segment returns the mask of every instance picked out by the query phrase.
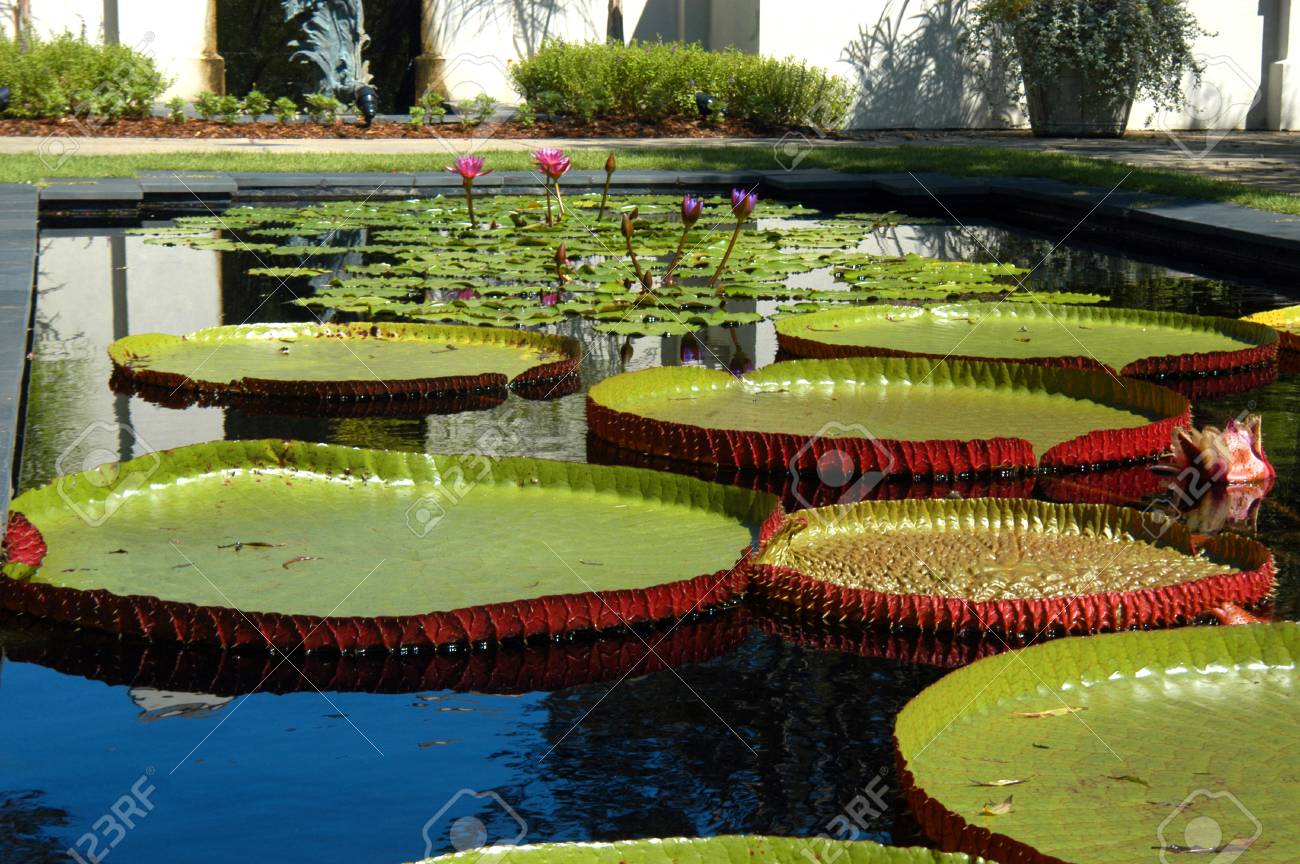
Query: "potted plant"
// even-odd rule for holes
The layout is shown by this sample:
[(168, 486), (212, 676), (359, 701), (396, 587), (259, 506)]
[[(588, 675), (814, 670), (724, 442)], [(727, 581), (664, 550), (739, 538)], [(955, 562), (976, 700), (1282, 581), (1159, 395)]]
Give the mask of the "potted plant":
[(1192, 44), (1204, 32), (1183, 0), (975, 0), (969, 43), (986, 58), (994, 88), (1014, 101), (1022, 83), (1031, 124), (1035, 136), (1122, 137), (1135, 97), (1149, 98), (1158, 108), (1173, 109), (1183, 105), (1182, 82), (1189, 72), (1198, 83), (1203, 68), (1193, 55)]

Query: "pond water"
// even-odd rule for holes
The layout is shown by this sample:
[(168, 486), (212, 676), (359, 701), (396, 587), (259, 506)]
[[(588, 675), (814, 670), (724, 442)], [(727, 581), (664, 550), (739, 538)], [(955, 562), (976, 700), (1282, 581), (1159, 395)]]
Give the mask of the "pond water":
[[(400, 862), (451, 850), (451, 835), (483, 826), (488, 840), (550, 841), (728, 833), (811, 834), (822, 832), (864, 787), (881, 796), (867, 838), (902, 843), (921, 842), (897, 792), (890, 739), (894, 715), (909, 698), (944, 673), (913, 659), (995, 651), (997, 644), (951, 644), (899, 634), (846, 634), (834, 642), (748, 606), (686, 622), (670, 634), (653, 658), (635, 635), (525, 649), (357, 658), (241, 656), (126, 644), (10, 616), (0, 620), (0, 862), (63, 859), (69, 847), (110, 860)], [(48, 229), (42, 234), (31, 404), (20, 466), (22, 490), (86, 465), (206, 440), (272, 437), (437, 452), (474, 451), (490, 433), (497, 452), (569, 460), (586, 460), (585, 388), (623, 370), (696, 362), (712, 367), (775, 361), (776, 343), (771, 324), (703, 331), (699, 341), (597, 335), (588, 322), (569, 320), (554, 329), (580, 338), (586, 350), (582, 391), (544, 402), (511, 397), (486, 411), (418, 417), (285, 416), (235, 408), (169, 408), (110, 391), (107, 344), (130, 333), (188, 331), (228, 323), (311, 320), (289, 289), (242, 274), (257, 263), (243, 254), (151, 246), (118, 230)], [(1202, 277), (1092, 248), (989, 225), (926, 224), (895, 227), (868, 240), (883, 252), (1004, 261), (1036, 269), (1028, 283), (1035, 289), (1111, 294), (1113, 305), (1234, 317), (1298, 301), (1269, 286)], [(1265, 442), (1280, 479), (1257, 512), (1256, 534), (1274, 549), (1281, 570), (1275, 615), (1300, 618), (1300, 376), (1286, 373), (1265, 387), (1197, 403), (1197, 423), (1222, 423), (1246, 408), (1264, 415)]]

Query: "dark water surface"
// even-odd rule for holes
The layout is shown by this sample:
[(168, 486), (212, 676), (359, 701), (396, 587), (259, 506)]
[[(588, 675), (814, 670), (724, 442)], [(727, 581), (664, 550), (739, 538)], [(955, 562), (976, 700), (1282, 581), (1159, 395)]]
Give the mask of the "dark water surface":
[[(496, 652), (353, 658), (241, 656), (129, 644), (12, 617), (0, 620), (0, 862), (67, 860), (66, 849), (109, 854), (103, 860), (398, 862), (451, 850), (452, 840), (482, 827), (488, 838), (531, 842), (723, 833), (821, 833), (863, 786), (881, 793), (884, 805), (869, 825), (872, 840), (919, 842), (896, 791), (890, 739), (895, 712), (943, 671), (915, 659), (955, 659), (998, 646), (924, 642), (910, 636), (847, 634), (831, 651), (818, 646), (819, 635), (749, 606), (683, 623), (658, 647), (665, 669), (634, 635)], [(512, 397), (492, 411), (415, 418), (282, 416), (219, 408), (166, 408), (109, 391), (106, 345), (129, 332), (182, 332), (225, 323), (310, 319), (286, 287), (240, 275), (256, 262), (242, 255), (157, 247), (112, 230), (49, 230), (42, 233), (35, 359), (21, 474), (23, 490), (90, 464), (217, 438), (288, 437), (358, 446), (453, 452), (477, 449), (483, 434), (506, 423), (518, 432), (503, 439), (513, 454), (572, 460), (588, 459), (583, 392), (543, 403)], [(1230, 316), (1299, 302), (1266, 285), (1206, 278), (1068, 243), (1050, 253), (1055, 240), (992, 227), (902, 226), (876, 241), (881, 251), (988, 260), (988, 254), (1035, 270), (1032, 288), (1110, 293), (1114, 305)], [(1300, 376), (1293, 373), (1249, 392), (1199, 401), (1196, 421), (1220, 424), (1246, 408), (1264, 414), (1265, 443), (1280, 479), (1259, 510), (1253, 531), (1274, 549), (1281, 573), (1275, 615), (1300, 618), (1297, 561), (1300, 551)], [(625, 367), (623, 341), (571, 320), (559, 328), (587, 346), (582, 388), (620, 371), (693, 360), (715, 367), (750, 358), (761, 367), (775, 360), (772, 326), (708, 331), (699, 350), (679, 339), (637, 339)]]

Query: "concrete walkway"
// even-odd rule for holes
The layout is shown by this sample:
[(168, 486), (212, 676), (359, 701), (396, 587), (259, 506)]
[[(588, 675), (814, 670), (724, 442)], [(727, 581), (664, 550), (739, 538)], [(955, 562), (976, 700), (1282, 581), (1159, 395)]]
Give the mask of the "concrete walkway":
[(119, 155), (161, 153), (234, 153), (415, 154), (529, 150), (548, 145), (575, 149), (714, 147), (748, 147), (775, 150), (785, 145), (822, 147), (967, 146), (992, 147), (1053, 152), (1108, 159), (1149, 168), (1187, 171), (1280, 192), (1300, 194), (1300, 133), (1258, 132), (1163, 133), (1135, 132), (1120, 140), (1036, 139), (1026, 131), (897, 131), (860, 133), (851, 140), (824, 140), (812, 136), (791, 142), (785, 139), (681, 138), (639, 139), (473, 139), (469, 147), (466, 139), (310, 139), (306, 140), (137, 138), (65, 138), (0, 137), (0, 154), (49, 154), (52, 146), (71, 155)]

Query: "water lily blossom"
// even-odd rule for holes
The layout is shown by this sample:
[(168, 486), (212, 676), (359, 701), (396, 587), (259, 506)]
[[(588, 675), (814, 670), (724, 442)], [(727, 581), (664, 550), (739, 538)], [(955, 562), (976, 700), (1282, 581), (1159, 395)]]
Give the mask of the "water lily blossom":
[(465, 194), (471, 227), (476, 227), (476, 221), (473, 204), (472, 186), (475, 179), (490, 173), (492, 169), (484, 168), (484, 158), (471, 155), (463, 155), (455, 159), (453, 164), (445, 169), (449, 172), (457, 173), (461, 176)]
[(571, 160), (564, 154), (563, 150), (556, 148), (543, 148), (533, 152), (534, 158), (539, 170), (544, 176), (547, 195), (547, 223), (552, 225), (552, 220), (550, 200), (550, 191), (553, 186), (561, 218), (565, 212), (559, 185), (559, 178), (568, 173), (572, 166)]
[(752, 214), (757, 206), (758, 198), (755, 192), (737, 188), (731, 192), (732, 212), (736, 221), (734, 229), (723, 256), (717, 268), (709, 282), (710, 287), (716, 287), (736, 243), (744, 223)]
[(665, 274), (665, 281), (671, 281), (674, 272), (680, 263), (687, 237), (692, 227), (697, 223), (703, 212), (704, 199), (685, 194), (681, 202), (680, 213), (683, 229), (679, 242)]
[(1250, 415), (1242, 421), (1232, 420), (1221, 430), (1210, 425), (1200, 430), (1174, 429), (1172, 445), (1174, 467), (1182, 471), (1193, 469), (1201, 472), (1203, 481), (1213, 485), (1229, 484), (1261, 483), (1272, 479), (1277, 474), (1265, 455), (1262, 444), (1261, 418), (1257, 415)]
[(602, 197), (597, 216), (598, 221), (602, 219), (607, 205), (608, 195), (613, 173), (615, 172), (617, 165), (615, 154), (612, 151), (608, 156), (605, 165), (606, 176), (603, 189)]

